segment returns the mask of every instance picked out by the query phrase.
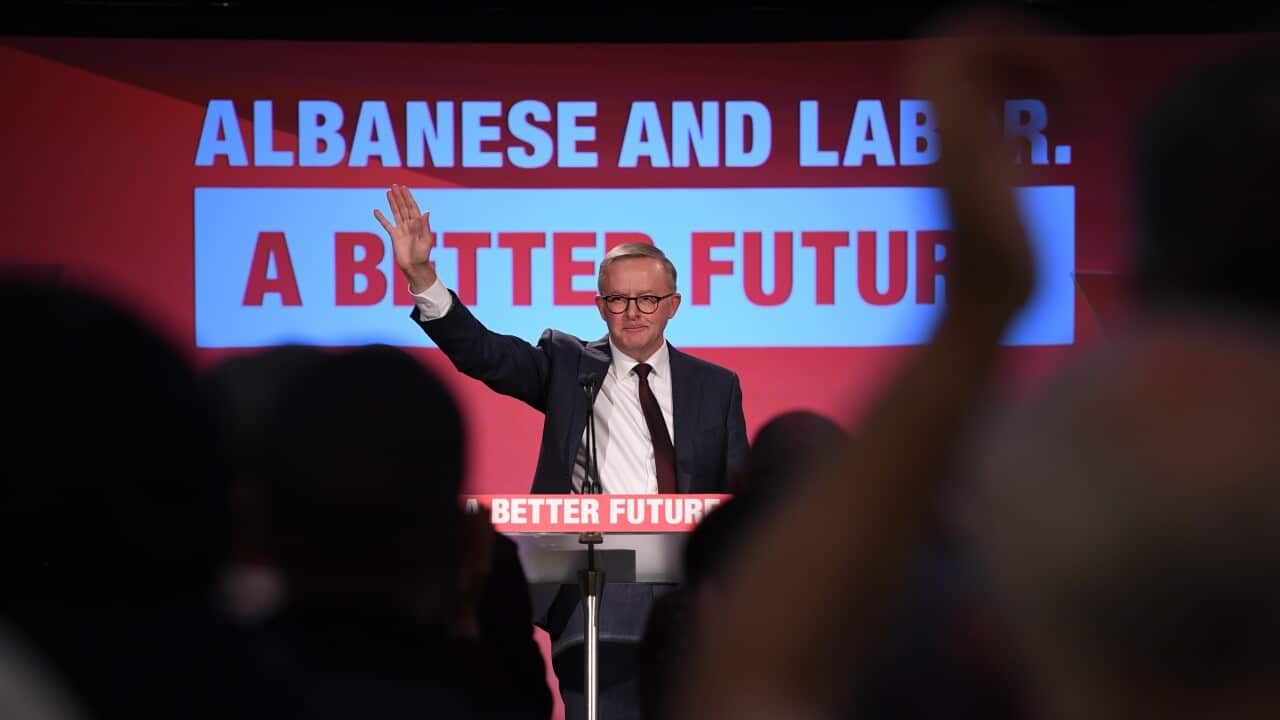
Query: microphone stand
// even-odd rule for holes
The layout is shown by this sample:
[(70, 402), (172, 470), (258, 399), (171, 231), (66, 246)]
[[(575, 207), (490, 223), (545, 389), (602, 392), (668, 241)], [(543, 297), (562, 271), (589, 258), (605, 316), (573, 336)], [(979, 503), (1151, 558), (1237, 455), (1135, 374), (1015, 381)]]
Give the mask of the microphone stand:
[(582, 490), (583, 494), (602, 494), (602, 489), (599, 474), (594, 414), (594, 401), (597, 390), (598, 377), (593, 374), (585, 374), (580, 380), (585, 394), (587, 406), (587, 420), (585, 437), (587, 445), (587, 459), (586, 476), (584, 480)]
[[(587, 567), (579, 572), (579, 586), (584, 613), (585, 635), (584, 690), (587, 720), (598, 720), (598, 640), (600, 603), (605, 583), (605, 571), (596, 569), (594, 547), (604, 541), (600, 532), (580, 533), (579, 542), (587, 546)], [(578, 379), (585, 392), (587, 407), (587, 425), (585, 434), (587, 467), (582, 489), (583, 494), (602, 494), (602, 487), (599, 477), (594, 414), (594, 401), (598, 386), (598, 377), (594, 374), (585, 374)]]

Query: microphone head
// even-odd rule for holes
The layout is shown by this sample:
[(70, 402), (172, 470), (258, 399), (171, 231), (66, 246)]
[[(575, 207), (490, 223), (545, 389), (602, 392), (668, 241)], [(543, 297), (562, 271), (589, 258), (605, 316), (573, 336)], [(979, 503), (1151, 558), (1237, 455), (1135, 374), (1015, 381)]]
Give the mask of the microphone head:
[(595, 373), (587, 372), (579, 375), (578, 381), (581, 386), (588, 389), (592, 389), (596, 387), (599, 381), (599, 376)]

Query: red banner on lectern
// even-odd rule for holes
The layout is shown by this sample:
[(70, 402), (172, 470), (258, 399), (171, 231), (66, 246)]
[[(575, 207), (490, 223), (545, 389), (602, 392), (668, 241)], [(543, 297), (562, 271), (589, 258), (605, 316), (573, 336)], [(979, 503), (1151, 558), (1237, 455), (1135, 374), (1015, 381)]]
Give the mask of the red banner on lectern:
[(462, 499), (467, 512), (477, 512), (482, 508), (488, 509), (493, 527), (502, 532), (689, 532), (710, 512), (732, 496), (726, 494), (654, 494), (634, 495), (616, 494), (594, 495), (562, 494), (541, 494), (537, 495), (464, 495)]

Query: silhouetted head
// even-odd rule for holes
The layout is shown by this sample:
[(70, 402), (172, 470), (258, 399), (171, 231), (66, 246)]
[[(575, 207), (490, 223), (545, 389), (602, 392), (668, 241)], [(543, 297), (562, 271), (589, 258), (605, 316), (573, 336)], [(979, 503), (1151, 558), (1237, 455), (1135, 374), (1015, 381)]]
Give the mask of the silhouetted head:
[(231, 485), (234, 535), (234, 561), (253, 564), (269, 563), (267, 548), (265, 508), (265, 478), (269, 468), (277, 462), (272, 457), (278, 450), (278, 436), (282, 394), (286, 387), (310, 365), (326, 357), (326, 351), (317, 347), (297, 345), (272, 347), (223, 360), (206, 372), (202, 379), (213, 402)]
[(463, 478), (464, 434), (460, 412), (447, 388), (410, 354), (390, 346), (374, 345), (331, 355), (302, 369), (281, 396), (277, 451), (269, 482), (268, 502), (273, 550), (295, 602), (347, 606), (420, 607), (451, 588), (458, 575), (460, 508), (458, 498)]
[(808, 410), (796, 410), (777, 415), (764, 424), (753, 438), (745, 467), (734, 481), (734, 497), (707, 515), (691, 533), (685, 546), (684, 563), (686, 581), (692, 585), (720, 578), (728, 563), (737, 555), (759, 521), (769, 513), (780, 500), (790, 495), (814, 466), (842, 447), (851, 438), (844, 428), (826, 416)]
[(207, 401), (184, 357), (157, 331), (109, 297), (10, 277), (0, 283), (0, 308), (6, 339), (5, 353), (0, 354), (0, 380), (9, 427), (4, 460), (6, 478), (0, 488), (0, 540), (7, 576), (0, 603), (41, 613), (65, 606), (86, 607), (170, 605), (178, 598), (197, 600), (208, 596), (226, 559), (228, 542), (228, 496)]
[(737, 479), (737, 488), (773, 488), (780, 483), (794, 482), (799, 475), (844, 446), (850, 439), (849, 433), (840, 425), (825, 415), (806, 410), (793, 410), (776, 415), (759, 428), (751, 443), (747, 463)]
[(214, 423), (194, 374), (180, 352), (133, 311), (101, 294), (11, 278), (0, 281), (0, 317), (7, 340), (0, 358), (0, 393), (8, 419), (0, 496), (0, 555), (5, 569), (0, 611), (66, 683), (86, 712), (95, 717), (226, 717), (230, 711), (232, 651), (214, 609), (216, 586), (228, 555), (228, 491), (216, 449)]
[(1191, 304), (1275, 315), (1280, 308), (1280, 283), (1276, 283), (1273, 270), (1280, 257), (1280, 236), (1272, 220), (1276, 198), (1280, 196), (1280, 140), (1275, 133), (1280, 124), (1280, 52), (1269, 48), (1251, 50), (1214, 63), (1180, 82), (1146, 113), (1135, 140), (1139, 233), (1135, 266), (1137, 291), (1143, 304)]

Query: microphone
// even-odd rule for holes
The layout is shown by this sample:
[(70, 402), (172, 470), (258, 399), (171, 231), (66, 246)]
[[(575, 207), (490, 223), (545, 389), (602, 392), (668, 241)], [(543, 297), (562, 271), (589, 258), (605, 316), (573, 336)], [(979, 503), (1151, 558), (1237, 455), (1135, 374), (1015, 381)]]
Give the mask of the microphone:
[(585, 394), (587, 410), (587, 423), (585, 436), (587, 456), (587, 467), (582, 489), (582, 494), (601, 494), (602, 488), (599, 477), (599, 471), (596, 447), (594, 412), (594, 399), (600, 382), (599, 377), (596, 373), (586, 372), (579, 375), (578, 381)]

